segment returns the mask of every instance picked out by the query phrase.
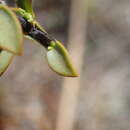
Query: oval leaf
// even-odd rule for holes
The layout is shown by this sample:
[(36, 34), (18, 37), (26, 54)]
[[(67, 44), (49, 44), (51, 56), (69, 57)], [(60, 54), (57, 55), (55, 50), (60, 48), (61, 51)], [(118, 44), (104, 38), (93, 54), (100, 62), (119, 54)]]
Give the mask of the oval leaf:
[(47, 53), (47, 58), (49, 65), (52, 69), (54, 71), (63, 76), (70, 77), (77, 77), (78, 75), (73, 66), (69, 57), (69, 55), (67, 51), (64, 47), (60, 42), (56, 41), (57, 42), (52, 42)]
[(2, 75), (6, 70), (11, 62), (13, 58), (13, 54), (3, 50), (0, 52), (0, 75)]
[(17, 0), (17, 3), (18, 7), (22, 8), (23, 9), (27, 12), (31, 14), (33, 17), (33, 19), (35, 15), (34, 14), (32, 4), (32, 0)]
[(17, 18), (11, 10), (7, 7), (3, 5), (0, 5), (0, 48), (3, 48), (1, 49), (6, 50), (12, 53), (19, 55), (21, 55), (23, 47), (22, 42), (23, 38), (23, 34), (22, 31), (21, 26)]

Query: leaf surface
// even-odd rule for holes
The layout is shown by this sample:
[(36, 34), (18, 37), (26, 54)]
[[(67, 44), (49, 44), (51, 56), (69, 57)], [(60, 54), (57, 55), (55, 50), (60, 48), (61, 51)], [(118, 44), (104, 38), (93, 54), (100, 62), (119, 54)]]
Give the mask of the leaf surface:
[(60, 42), (56, 41), (56, 43), (53, 42), (49, 49), (47, 53), (47, 57), (48, 63), (52, 70), (63, 76), (70, 77), (77, 77), (78, 75), (74, 67), (75, 66), (73, 66), (68, 53), (66, 49), (64, 47)]
[(22, 31), (21, 26), (17, 18), (13, 12), (6, 6), (2, 5), (0, 5), (0, 48), (3, 48), (1, 49), (6, 50), (17, 55), (21, 55), (23, 48), (23, 35)]
[(13, 54), (3, 50), (0, 52), (0, 75), (2, 75), (6, 70), (10, 64), (13, 58)]

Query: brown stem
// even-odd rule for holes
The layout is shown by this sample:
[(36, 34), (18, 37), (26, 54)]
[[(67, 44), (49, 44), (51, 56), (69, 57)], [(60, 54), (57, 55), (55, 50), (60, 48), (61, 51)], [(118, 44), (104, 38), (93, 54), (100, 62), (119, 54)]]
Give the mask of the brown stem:
[(24, 18), (20, 16), (18, 16), (18, 18), (21, 24), (24, 34), (29, 36), (37, 41), (43, 46), (46, 48), (49, 46), (50, 46), (51, 41), (55, 41), (56, 40), (47, 33), (42, 31), (41, 29), (29, 22)]

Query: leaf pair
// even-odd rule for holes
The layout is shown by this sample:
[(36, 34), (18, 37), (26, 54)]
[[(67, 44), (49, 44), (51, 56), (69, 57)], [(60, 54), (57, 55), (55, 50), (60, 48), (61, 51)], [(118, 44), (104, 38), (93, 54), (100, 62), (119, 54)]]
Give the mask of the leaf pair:
[[(10, 63), (10, 62), (12, 59), (13, 55), (21, 55), (22, 53), (23, 47), (22, 42), (23, 38), (23, 34), (21, 26), (19, 21), (17, 17), (11, 10), (11, 9), (6, 6), (2, 5), (0, 5), (0, 46), (1, 50), (0, 55), (0, 74), (2, 74), (6, 69)], [(53, 41), (50, 41), (48, 46), (47, 49), (47, 60), (50, 67), (53, 70), (59, 74), (64, 76), (71, 77), (76, 77), (77, 75), (77, 74), (72, 64), (67, 51), (64, 47), (60, 42), (56, 40), (51, 40)], [(37, 28), (41, 29), (41, 31), (45, 32), (45, 30), (35, 21), (34, 17), (34, 13), (32, 7), (32, 0), (17, 0), (17, 3), (18, 7), (19, 7), (25, 11), (25, 15), (27, 14), (27, 18), (26, 15), (25, 17), (30, 24), (34, 24)], [(28, 16), (31, 16), (33, 20), (30, 21)], [(25, 35), (29, 36), (28, 34)]]
[(0, 5), (0, 50), (1, 48), (0, 53), (0, 76), (5, 71), (11, 62), (13, 57), (13, 55), (21, 55), (22, 53), (23, 47), (22, 42), (23, 38), (23, 34), (22, 31), (21, 26), (17, 18), (13, 12), (6, 6), (2, 5)]

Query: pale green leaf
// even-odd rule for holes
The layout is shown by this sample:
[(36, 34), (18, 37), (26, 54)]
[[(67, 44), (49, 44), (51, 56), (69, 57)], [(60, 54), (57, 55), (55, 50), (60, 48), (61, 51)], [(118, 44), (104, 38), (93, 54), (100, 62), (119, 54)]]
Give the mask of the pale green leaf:
[(49, 66), (53, 69), (52, 70), (56, 72), (61, 75), (68, 77), (77, 77), (78, 75), (74, 67), (71, 62), (69, 55), (67, 51), (64, 47), (60, 42), (56, 41), (57, 42), (52, 42), (50, 46), (49, 48), (48, 46), (47, 58)]
[(22, 31), (21, 26), (17, 18), (13, 12), (7, 7), (3, 5), (0, 5), (0, 48), (3, 48), (1, 49), (6, 50), (17, 55), (21, 55), (23, 48), (22, 39), (23, 41), (23, 35)]
[(3, 50), (3, 51), (0, 52), (0, 75), (2, 75), (6, 70), (11, 62), (13, 58), (13, 54)]

